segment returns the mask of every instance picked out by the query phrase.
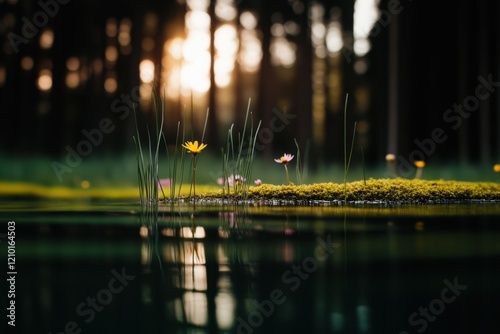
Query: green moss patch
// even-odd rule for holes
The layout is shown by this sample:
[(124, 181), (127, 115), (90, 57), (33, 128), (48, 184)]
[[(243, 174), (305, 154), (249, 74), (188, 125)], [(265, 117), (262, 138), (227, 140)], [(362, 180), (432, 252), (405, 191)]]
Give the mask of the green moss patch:
[(273, 185), (267, 184), (251, 188), (248, 195), (249, 199), (264, 200), (274, 199), (279, 200), (310, 201), (318, 200), (323, 201), (367, 201), (372, 202), (376, 201), (398, 203), (426, 203), (453, 202), (475, 200), (500, 201), (500, 183), (486, 183), (434, 180), (411, 180), (399, 179), (368, 179), (365, 186), (364, 181), (356, 181), (345, 184), (327, 183), (320, 183), (304, 185)]

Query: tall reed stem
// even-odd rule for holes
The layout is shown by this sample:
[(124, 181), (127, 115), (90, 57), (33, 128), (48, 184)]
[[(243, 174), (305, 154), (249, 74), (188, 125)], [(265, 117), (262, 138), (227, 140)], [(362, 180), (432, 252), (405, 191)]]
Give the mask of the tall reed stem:
[(193, 173), (192, 177), (193, 191), (193, 197), (195, 201), (196, 199), (196, 165), (196, 155), (193, 155)]
[(290, 184), (289, 173), (288, 174), (288, 169), (286, 164), (283, 164), (283, 165), (285, 169), (287, 181), (288, 184)]

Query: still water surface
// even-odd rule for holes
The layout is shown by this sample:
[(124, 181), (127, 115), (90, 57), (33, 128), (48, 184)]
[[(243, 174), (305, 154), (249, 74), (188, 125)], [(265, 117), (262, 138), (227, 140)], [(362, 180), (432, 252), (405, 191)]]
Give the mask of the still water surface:
[[(194, 216), (192, 206), (162, 206), (143, 209), (136, 203), (82, 202), (61, 203), (51, 202), (0, 202), (1, 236), (7, 233), (7, 221), (16, 221), (16, 329), (13, 333), (367, 333), (499, 333), (500, 324), (500, 206), (496, 204), (378, 207), (330, 207), (196, 206)], [(1, 261), (7, 264), (7, 243), (1, 242)]]

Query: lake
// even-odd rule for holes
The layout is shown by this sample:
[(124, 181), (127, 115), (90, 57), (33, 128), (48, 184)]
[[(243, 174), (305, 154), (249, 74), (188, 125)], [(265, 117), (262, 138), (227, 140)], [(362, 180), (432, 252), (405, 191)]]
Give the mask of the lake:
[[(15, 277), (15, 297), (3, 298), (4, 322), (9, 321), (9, 302), (15, 302), (15, 333), (395, 333), (496, 333), (500, 325), (500, 207), (498, 203), (387, 206), (361, 204), (345, 207), (319, 202), (312, 206), (263, 205), (256, 203), (249, 205), (180, 204), (143, 207), (132, 201), (4, 201), (0, 203), (1, 213), (0, 248), (3, 267), (8, 266), (8, 221), (15, 221), (15, 275), (7, 275), (9, 268), (3, 270), (4, 277)], [(3, 296), (12, 285), (7, 284)]]

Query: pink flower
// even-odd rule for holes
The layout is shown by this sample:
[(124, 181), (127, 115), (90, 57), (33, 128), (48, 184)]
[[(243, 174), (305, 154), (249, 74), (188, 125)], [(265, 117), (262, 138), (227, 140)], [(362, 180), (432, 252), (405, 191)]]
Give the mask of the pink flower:
[(283, 156), (278, 159), (273, 159), (276, 161), (274, 162), (280, 163), (285, 165), (289, 162), (294, 158), (294, 155), (288, 154), (285, 153)]
[(263, 184), (261, 183), (263, 183), (261, 179), (256, 179), (254, 182), (256, 186), (259, 186)]
[(235, 185), (233, 184), (237, 184), (242, 185), (240, 184), (246, 180), (246, 179), (239, 175), (230, 175), (228, 179), (228, 184), (231, 186)]
[(228, 184), (230, 186), (234, 186), (232, 185), (237, 184), (241, 185), (247, 179), (239, 175), (231, 175), (226, 179), (222, 178), (218, 178), (217, 180), (217, 184), (220, 185)]
[(171, 182), (171, 179), (169, 178), (165, 179), (159, 179), (158, 186), (162, 188), (166, 188), (170, 186)]
[(288, 184), (290, 184), (290, 181), (288, 172), (287, 163), (291, 161), (294, 157), (294, 155), (284, 153), (284, 155), (278, 159), (274, 159), (276, 163), (281, 163), (284, 167)]

